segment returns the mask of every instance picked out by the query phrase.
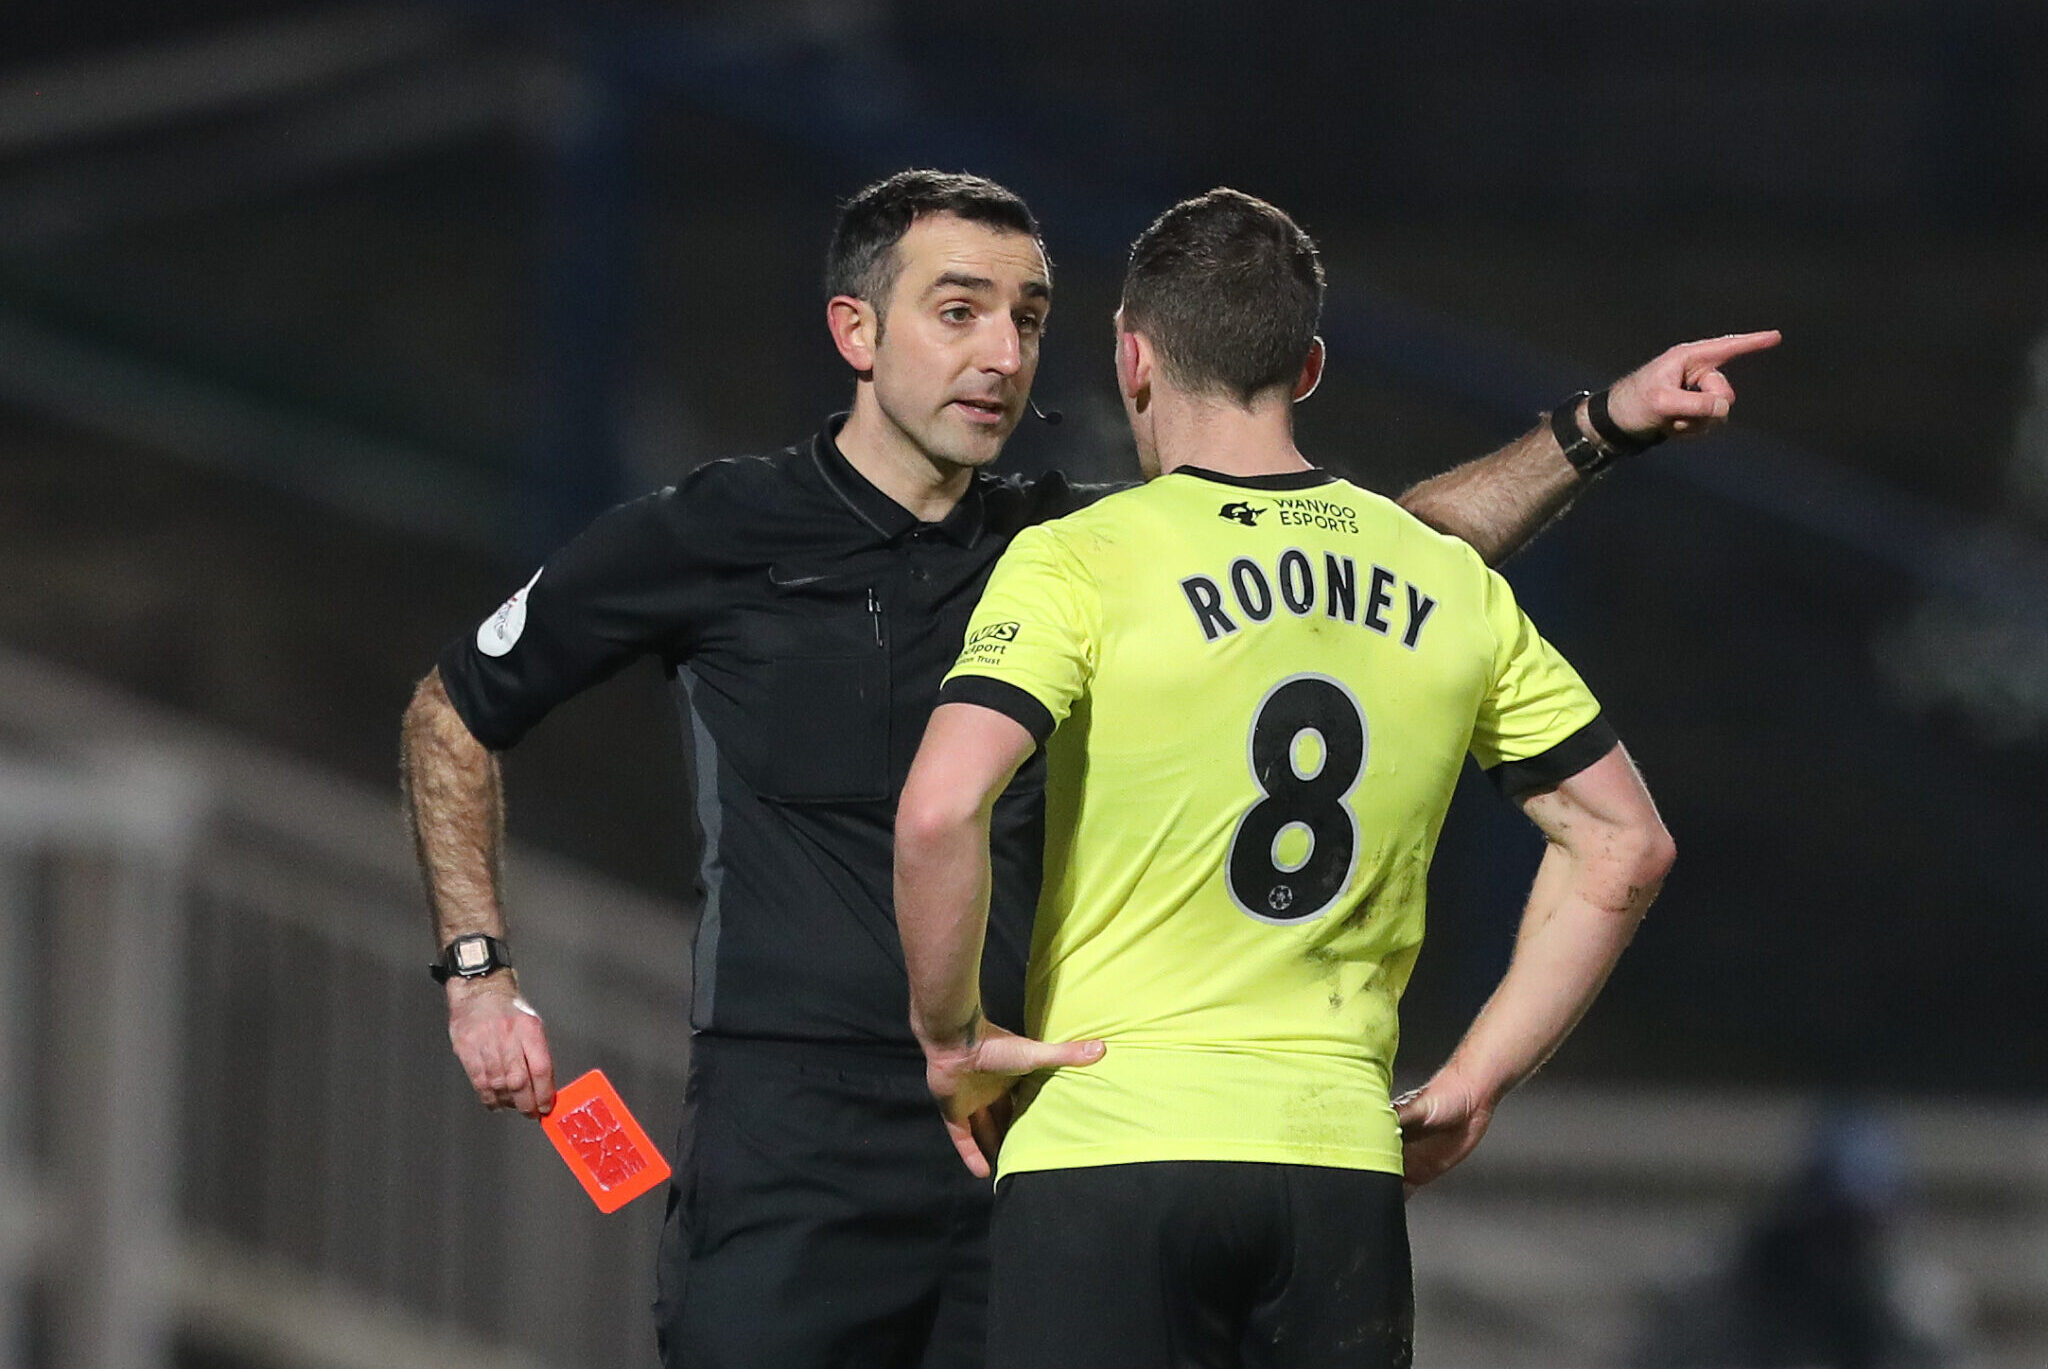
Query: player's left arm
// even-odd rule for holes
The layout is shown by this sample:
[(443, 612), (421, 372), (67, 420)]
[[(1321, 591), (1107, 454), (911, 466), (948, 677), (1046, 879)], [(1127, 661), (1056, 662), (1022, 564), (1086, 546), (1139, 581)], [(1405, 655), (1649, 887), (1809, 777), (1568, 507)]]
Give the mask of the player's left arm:
[(1018, 1076), (1052, 1066), (1090, 1063), (1102, 1055), (1101, 1042), (1045, 1044), (988, 1023), (981, 1012), (980, 977), (991, 881), (989, 834), (994, 803), (1037, 744), (1025, 726), (1004, 713), (975, 703), (943, 703), (935, 710), (899, 801), (895, 833), (895, 903), (909, 981), (912, 1027), (926, 1054), (928, 1083), (940, 1106), (952, 1139), (969, 1171), (986, 1178), (1000, 1137), (988, 1109), (1004, 1097)]
[[(1529, 542), (1575, 501), (1589, 483), (1567, 459), (1546, 420), (1503, 448), (1416, 485), (1399, 498), (1402, 506), (1421, 520), (1474, 546), (1489, 565), (1499, 565)], [(1770, 330), (1689, 342), (1673, 347), (1616, 382), (1608, 389), (1609, 415), (1616, 428), (1638, 441), (1695, 436), (1714, 430), (1726, 421), (1735, 397), (1733, 388), (1719, 367), (1736, 357), (1775, 346), (1782, 335)], [(1583, 400), (1577, 414), (1580, 432), (1597, 439)]]
[(1617, 742), (1598, 760), (1559, 784), (1525, 797), (1520, 805), (1542, 831), (1548, 843), (1528, 900), (1509, 970), (1450, 1058), (1428, 1083), (1395, 1103), (1404, 1138), (1405, 1178), (1410, 1191), (1446, 1173), (1478, 1145), (1500, 1100), (1551, 1056), (1591, 1005), (1656, 895), (1675, 857), (1675, 847), (1627, 753)]

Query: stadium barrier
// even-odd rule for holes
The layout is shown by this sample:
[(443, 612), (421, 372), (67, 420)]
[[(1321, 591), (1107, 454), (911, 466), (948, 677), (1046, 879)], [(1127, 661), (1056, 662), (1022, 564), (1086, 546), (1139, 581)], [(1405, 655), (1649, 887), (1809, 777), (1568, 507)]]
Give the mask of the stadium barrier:
[[(535, 1125), (482, 1112), (447, 1047), (443, 999), (424, 971), (432, 946), (408, 843), (393, 804), (18, 658), (0, 658), (0, 1082), (10, 1103), (0, 1122), (0, 1369), (33, 1342), (53, 1369), (159, 1369), (178, 1346), (280, 1368), (651, 1365), (651, 1268), (662, 1200), (649, 1196), (612, 1218), (598, 1215)], [(680, 1115), (686, 1055), (687, 924), (675, 909), (524, 853), (507, 863), (519, 959), (547, 1021), (562, 1078), (602, 1066), (665, 1147)]]

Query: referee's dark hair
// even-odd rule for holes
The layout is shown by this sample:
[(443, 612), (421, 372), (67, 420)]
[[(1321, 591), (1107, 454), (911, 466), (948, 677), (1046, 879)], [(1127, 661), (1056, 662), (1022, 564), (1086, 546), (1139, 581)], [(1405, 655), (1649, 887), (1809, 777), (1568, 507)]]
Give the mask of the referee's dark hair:
[(1140, 235), (1131, 249), (1121, 300), (1123, 327), (1149, 336), (1172, 382), (1195, 393), (1222, 393), (1247, 406), (1262, 390), (1295, 382), (1317, 334), (1324, 293), (1324, 274), (1314, 242), (1285, 212), (1260, 199), (1232, 189), (1218, 188), (1169, 208)]
[(1030, 236), (1045, 251), (1038, 223), (1021, 197), (995, 182), (972, 174), (910, 168), (859, 190), (842, 208), (827, 255), (824, 282), (828, 297), (846, 295), (867, 301), (882, 315), (902, 265), (894, 248), (919, 218), (939, 213)]

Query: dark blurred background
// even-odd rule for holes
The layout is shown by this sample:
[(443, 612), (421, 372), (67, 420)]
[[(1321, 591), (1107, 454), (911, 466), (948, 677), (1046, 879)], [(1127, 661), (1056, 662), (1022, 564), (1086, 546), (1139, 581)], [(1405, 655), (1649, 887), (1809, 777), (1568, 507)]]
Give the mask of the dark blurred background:
[[(1703, 1084), (2041, 1100), (2048, 1091), (2048, 907), (2040, 893), (2048, 792), (2048, 8), (2029, 0), (1565, 0), (1243, 6), (1192, 0), (969, 6), (922, 0), (653, 3), (487, 0), (360, 6), (265, 0), (13, 0), (0, 31), (0, 640), (381, 787), (394, 784), (397, 716), (442, 641), (469, 629), (595, 511), (715, 456), (780, 448), (846, 402), (851, 386), (825, 335), (818, 266), (839, 200), (903, 165), (974, 169), (1013, 185), (1045, 219), (1059, 296), (1036, 393), (1069, 421), (1022, 429), (1005, 463), (1103, 478), (1135, 474), (1108, 371), (1108, 325), (1126, 243), (1166, 203), (1223, 182), (1276, 200), (1321, 240), (1331, 280), (1329, 379), (1299, 420), (1311, 456), (1389, 493), (1524, 431), (1538, 411), (1692, 336), (1777, 326), (1783, 347), (1735, 365), (1736, 423), (1715, 439), (1661, 448), (1608, 477), (1508, 570), (1525, 603), (1600, 692), (1678, 836), (1680, 865), (1604, 998), (1553, 1071), (1613, 1086)], [(507, 759), (513, 835), (689, 908), (693, 864), (672, 708), (651, 664), (566, 707)], [(1538, 843), (1524, 822), (1469, 782), (1441, 846), (1430, 942), (1406, 1007), (1406, 1072), (1433, 1065), (1499, 974)]]

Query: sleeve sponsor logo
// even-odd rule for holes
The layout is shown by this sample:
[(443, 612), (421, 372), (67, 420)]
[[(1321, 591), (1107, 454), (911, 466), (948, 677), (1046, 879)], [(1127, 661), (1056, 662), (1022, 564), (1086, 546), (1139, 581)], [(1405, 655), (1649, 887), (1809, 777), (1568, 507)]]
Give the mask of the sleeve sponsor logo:
[(524, 587), (513, 595), (479, 626), (476, 635), (476, 647), (480, 653), (493, 658), (505, 656), (518, 641), (526, 623), (529, 593), (542, 574), (538, 569)]
[(967, 664), (993, 664), (1000, 661), (1021, 630), (1021, 623), (1014, 621), (1004, 621), (985, 625), (974, 630), (969, 636), (963, 650), (961, 662)]

